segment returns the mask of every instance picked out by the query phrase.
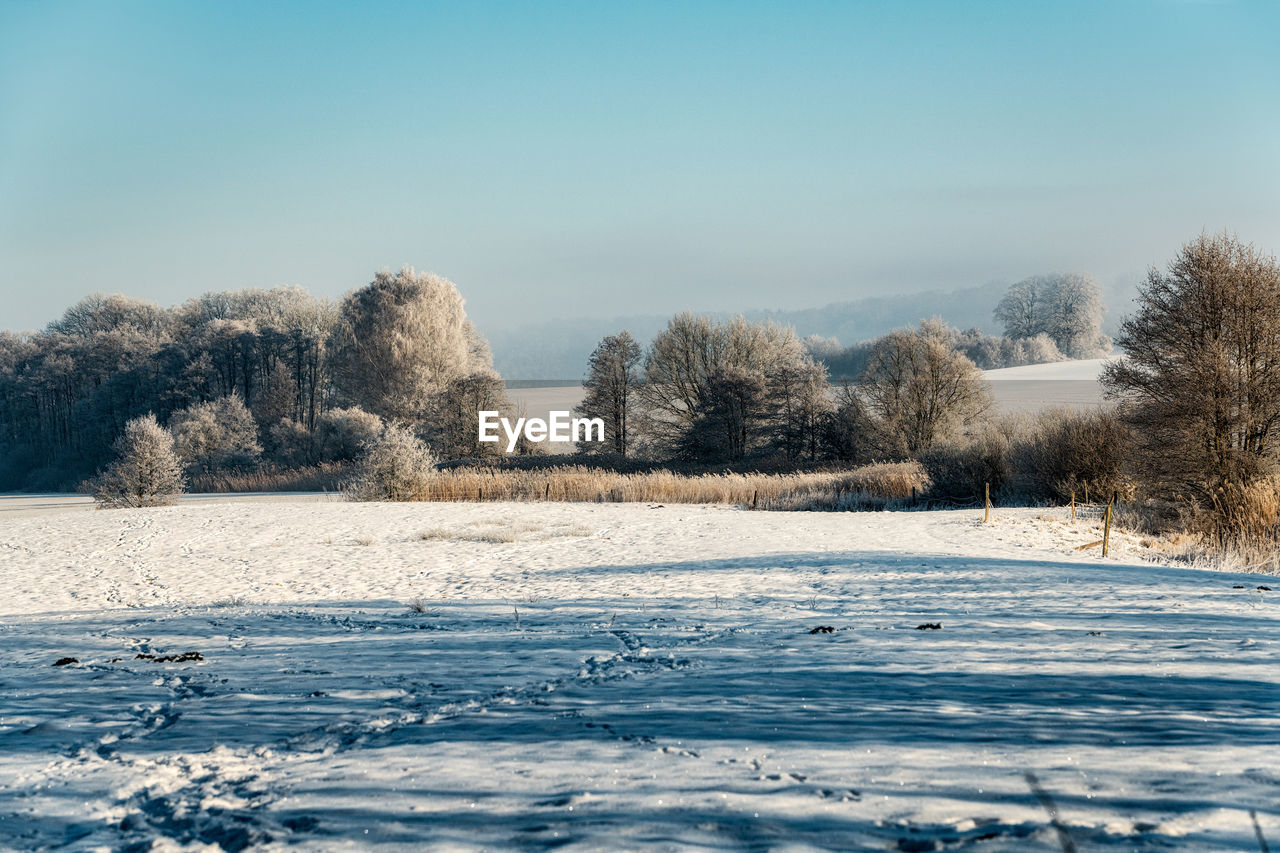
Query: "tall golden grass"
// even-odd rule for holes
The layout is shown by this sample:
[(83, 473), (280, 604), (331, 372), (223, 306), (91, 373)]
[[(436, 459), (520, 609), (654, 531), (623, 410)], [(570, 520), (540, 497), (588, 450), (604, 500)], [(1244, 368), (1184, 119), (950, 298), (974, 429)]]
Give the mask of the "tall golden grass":
[(420, 501), (552, 501), (682, 503), (748, 505), (761, 509), (837, 509), (877, 506), (910, 498), (928, 488), (928, 478), (919, 462), (877, 463), (845, 471), (780, 474), (742, 473), (683, 475), (666, 470), (630, 473), (573, 465), (523, 470), (461, 467), (438, 471), (412, 499)]
[(350, 466), (342, 463), (323, 463), (314, 466), (292, 469), (267, 470), (239, 473), (196, 475), (188, 478), (187, 489), (188, 493), (219, 492), (299, 492), (340, 491), (350, 475)]

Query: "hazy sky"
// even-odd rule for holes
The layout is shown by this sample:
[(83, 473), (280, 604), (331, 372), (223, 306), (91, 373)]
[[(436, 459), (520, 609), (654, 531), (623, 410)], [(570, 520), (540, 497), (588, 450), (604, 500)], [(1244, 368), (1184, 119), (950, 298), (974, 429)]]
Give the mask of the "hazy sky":
[(1099, 2), (447, 3), (70, 3), (0, 0), (0, 328), (40, 327), (88, 291), (120, 291), (170, 304), (207, 290), (297, 283), (327, 296), (367, 283), (375, 269), (409, 264), (453, 278), (482, 329), (553, 317), (814, 305), (879, 292), (968, 285), (1056, 270), (1088, 270), (1107, 283), (1135, 276), (1202, 230), (1228, 227), (1272, 252), (1280, 246), (1280, 3), (1123, 0)]

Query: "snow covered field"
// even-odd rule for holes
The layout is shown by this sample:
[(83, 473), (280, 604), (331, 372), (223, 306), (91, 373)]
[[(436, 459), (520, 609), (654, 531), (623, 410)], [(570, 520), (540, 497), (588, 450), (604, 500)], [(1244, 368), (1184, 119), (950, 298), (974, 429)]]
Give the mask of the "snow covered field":
[(1110, 559), (1072, 548), (1097, 538), (1095, 521), (1070, 522), (1064, 510), (1004, 510), (986, 527), (975, 512), (788, 514), (707, 507), (610, 504), (365, 504), (226, 501), (153, 510), (0, 515), (0, 848), (233, 849), (252, 847), (452, 849), (997, 850), (1259, 849), (1258, 833), (1280, 843), (1280, 619), (1268, 577), (1191, 571), (1144, 562), (1144, 543), (1122, 535)]

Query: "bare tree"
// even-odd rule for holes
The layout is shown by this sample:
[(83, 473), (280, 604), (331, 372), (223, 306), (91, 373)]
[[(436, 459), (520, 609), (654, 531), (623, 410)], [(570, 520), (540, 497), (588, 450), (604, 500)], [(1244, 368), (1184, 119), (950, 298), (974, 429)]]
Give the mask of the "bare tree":
[(1233, 491), (1275, 471), (1280, 424), (1280, 266), (1274, 258), (1226, 233), (1200, 236), (1185, 245), (1163, 273), (1153, 268), (1140, 288), (1137, 313), (1124, 321), (1118, 341), (1127, 358), (1107, 366), (1103, 379), (1110, 393), (1122, 401), (1124, 414), (1134, 426), (1145, 474), (1152, 485), (1170, 497), (1180, 496), (1215, 506)]
[(775, 425), (774, 445), (790, 458), (818, 459), (829, 419), (835, 408), (831, 396), (826, 369), (822, 364), (813, 362), (799, 362), (783, 365), (770, 379), (769, 395), (774, 407), (773, 417)]
[(717, 367), (706, 378), (701, 400), (702, 404), (690, 429), (682, 435), (679, 450), (684, 457), (703, 460), (740, 460), (763, 440), (768, 412), (766, 379), (760, 374), (733, 363)]
[(740, 316), (723, 323), (685, 313), (672, 318), (666, 329), (654, 338), (645, 362), (644, 381), (638, 391), (645, 413), (644, 428), (648, 438), (661, 450), (702, 458), (726, 457), (734, 459), (767, 446), (773, 433), (776, 406), (769, 396), (771, 382), (785, 369), (814, 364), (792, 329), (771, 324), (749, 323)]
[(184, 484), (180, 461), (174, 451), (173, 440), (169, 433), (159, 426), (153, 413), (129, 421), (115, 444), (117, 459), (95, 480), (94, 497), (101, 507), (112, 508), (160, 506), (172, 504), (175, 498), (183, 492)]
[[(504, 381), (490, 368), (453, 378), (438, 396), (438, 407), (432, 419), (432, 429), (429, 436), (434, 445), (440, 448), (445, 458), (486, 458), (502, 455), (501, 444), (479, 442), (479, 412), (483, 410), (497, 411), (507, 415), (513, 408), (506, 393)], [(522, 441), (518, 446), (522, 451), (528, 452), (528, 444)]]
[(834, 409), (824, 420), (822, 435), (823, 452), (836, 459), (848, 462), (863, 463), (872, 461), (878, 452), (877, 425), (867, 412), (865, 404), (857, 388), (845, 380), (835, 392)]
[(876, 424), (882, 450), (887, 453), (917, 455), (942, 440), (952, 438), (979, 418), (991, 405), (990, 392), (980, 372), (968, 358), (954, 350), (948, 343), (945, 327), (935, 321), (926, 321), (918, 329), (893, 332), (878, 341), (873, 351), (871, 362), (858, 382), (858, 391), (867, 412)]
[(625, 456), (630, 448), (632, 411), (636, 400), (636, 389), (641, 380), (637, 369), (641, 360), (641, 349), (629, 332), (624, 330), (620, 334), (605, 337), (595, 349), (590, 357), (583, 401), (575, 410), (575, 414), (589, 418), (601, 418), (605, 426), (605, 442), (582, 442), (582, 448), (588, 450), (607, 450)]

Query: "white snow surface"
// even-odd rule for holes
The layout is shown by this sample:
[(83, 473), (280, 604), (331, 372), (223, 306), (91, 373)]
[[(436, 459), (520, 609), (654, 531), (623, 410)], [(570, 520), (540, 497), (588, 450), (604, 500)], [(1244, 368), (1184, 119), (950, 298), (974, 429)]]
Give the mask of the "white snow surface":
[[(1258, 850), (1261, 837), (1280, 844), (1280, 624), (1270, 578), (1162, 566), (1136, 536), (1118, 534), (1110, 557), (1073, 549), (1100, 537), (1096, 519), (1071, 521), (1067, 509), (998, 510), (985, 526), (980, 512), (766, 513), (719, 507), (618, 504), (364, 504), (235, 501), (158, 509), (13, 515), (0, 523), (0, 848), (18, 850), (347, 849), (790, 850)], [(192, 652), (201, 660), (147, 660)]]
[(1104, 366), (1110, 362), (1119, 361), (1118, 357), (1073, 360), (1027, 365), (1009, 368), (992, 369), (983, 371), (984, 378), (990, 381), (1097, 381), (1101, 377)]

